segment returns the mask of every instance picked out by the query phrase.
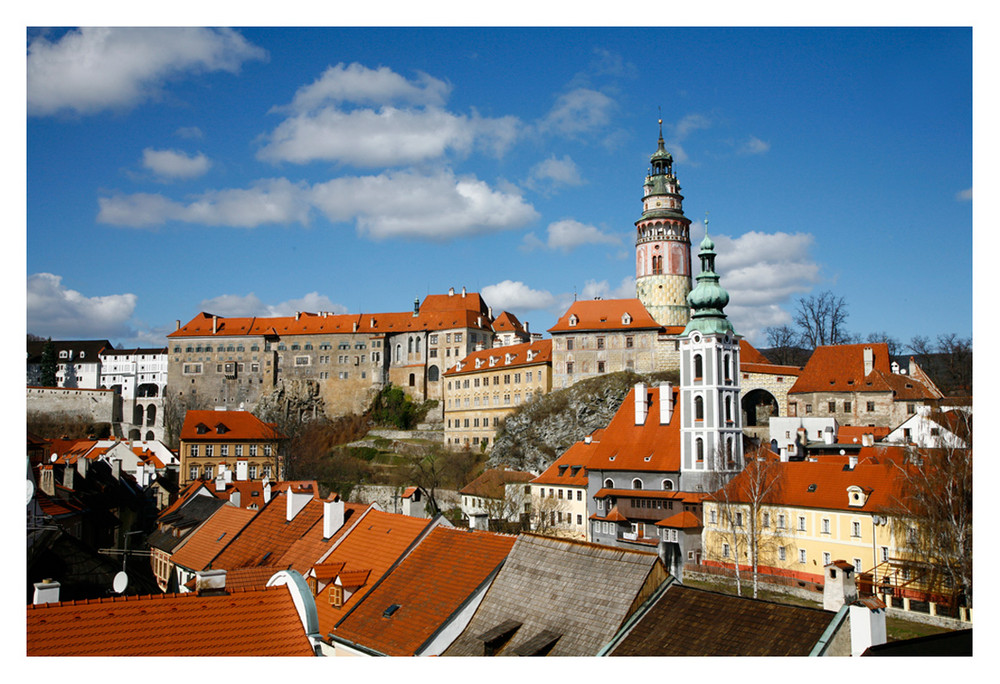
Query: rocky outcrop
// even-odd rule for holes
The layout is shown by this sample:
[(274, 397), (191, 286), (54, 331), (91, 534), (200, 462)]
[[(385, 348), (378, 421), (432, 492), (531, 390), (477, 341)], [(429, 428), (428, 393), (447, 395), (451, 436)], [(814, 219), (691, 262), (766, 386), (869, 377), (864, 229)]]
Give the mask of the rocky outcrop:
[(605, 428), (617, 411), (629, 390), (638, 382), (655, 383), (662, 381), (678, 382), (676, 373), (657, 373), (644, 376), (628, 372), (620, 372), (589, 379), (562, 390), (555, 391), (524, 404), (507, 417), (497, 436), (488, 461), (489, 468), (505, 465), (518, 470), (541, 472), (572, 444), (599, 428)]

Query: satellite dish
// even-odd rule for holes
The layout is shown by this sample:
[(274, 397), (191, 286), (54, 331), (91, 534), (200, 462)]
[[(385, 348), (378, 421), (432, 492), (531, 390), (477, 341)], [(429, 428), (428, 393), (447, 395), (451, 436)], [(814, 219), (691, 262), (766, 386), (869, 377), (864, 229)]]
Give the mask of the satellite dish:
[(114, 576), (112, 587), (115, 593), (120, 594), (124, 592), (128, 584), (128, 577), (126, 571), (120, 571)]
[(157, 476), (155, 472), (153, 472), (150, 476), (150, 481), (155, 481)]
[(33, 497), (34, 491), (34, 486), (33, 482), (29, 479), (30, 480), (26, 480), (27, 486), (27, 504), (31, 504), (30, 503)]
[(52, 453), (50, 457), (50, 461), (51, 463), (55, 463), (57, 461), (58, 457), (57, 453)]

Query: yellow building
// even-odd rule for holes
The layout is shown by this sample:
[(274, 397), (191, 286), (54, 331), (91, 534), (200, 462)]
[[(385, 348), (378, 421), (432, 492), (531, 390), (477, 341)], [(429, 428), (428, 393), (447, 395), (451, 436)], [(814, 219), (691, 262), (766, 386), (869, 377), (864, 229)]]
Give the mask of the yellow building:
[(444, 372), (445, 388), (445, 446), (487, 448), (492, 444), (500, 422), (520, 405), (551, 390), (551, 340), (541, 340), (533, 342), (494, 348), (473, 352)]
[(180, 484), (185, 485), (197, 479), (213, 480), (219, 476), (231, 481), (267, 479), (285, 479), (278, 457), (278, 446), (285, 436), (279, 432), (274, 424), (265, 423), (251, 413), (244, 411), (223, 411), (189, 410), (186, 414), (180, 437)]
[(531, 481), (532, 530), (541, 534), (589, 540), (588, 533), (589, 524), (587, 510), (588, 498), (587, 494), (588, 476), (586, 464), (591, 455), (594, 443), (592, 436), (571, 446), (539, 476)]

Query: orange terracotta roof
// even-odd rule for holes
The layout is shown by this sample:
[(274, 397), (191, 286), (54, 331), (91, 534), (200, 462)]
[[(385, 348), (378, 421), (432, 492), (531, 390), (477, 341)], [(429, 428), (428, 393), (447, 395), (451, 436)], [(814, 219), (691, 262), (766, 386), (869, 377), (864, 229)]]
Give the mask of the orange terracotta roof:
[(675, 386), (672, 390), (674, 408), (669, 425), (659, 424), (660, 400), (660, 388), (646, 388), (647, 400), (647, 414), (643, 425), (635, 425), (635, 388), (631, 389), (617, 412), (604, 431), (587, 465), (590, 471), (607, 471), (622, 470), (646, 472), (676, 472), (680, 470), (680, 430), (679, 389)]
[(740, 363), (740, 371), (747, 373), (754, 373), (794, 377), (798, 377), (801, 373), (802, 369), (796, 366), (789, 366), (773, 364), (764, 364), (744, 362), (741, 356)]
[(75, 515), (83, 513), (85, 509), (74, 501), (50, 497), (38, 488), (36, 488), (34, 493), (35, 499), (44, 514), (53, 518), (57, 518)]
[(769, 365), (772, 363), (761, 352), (754, 347), (746, 339), (740, 339), (740, 358), (741, 370), (745, 363), (764, 365)]
[(618, 522), (627, 522), (628, 518), (623, 515), (619, 510), (617, 506), (613, 506), (607, 515), (602, 517), (596, 513), (591, 515), (590, 519)]
[(535, 476), (530, 473), (505, 469), (488, 469), (460, 490), (460, 494), (498, 499), (503, 498), (505, 485), (510, 484), (530, 482)]
[(409, 498), (418, 491), (418, 487), (412, 486), (405, 489), (402, 495), (403, 499)]
[(230, 442), (244, 440), (276, 440), (285, 438), (273, 424), (265, 423), (248, 411), (189, 410), (186, 413), (180, 437), (181, 441), (195, 441), (204, 442), (215, 441)]
[(701, 522), (695, 515), (689, 511), (683, 511), (655, 523), (656, 526), (669, 528), (684, 529), (699, 528), (703, 526)]
[(281, 565), (295, 570), (305, 575), (311, 566), (319, 559), (344, 536), (369, 507), (369, 505), (354, 503), (344, 503), (344, 524), (328, 539), (324, 538), (324, 526), (322, 513), (311, 528), (290, 546), (277, 562)]
[[(778, 469), (780, 485), (767, 498), (766, 503), (774, 505), (831, 510), (857, 511), (862, 514), (891, 510), (896, 504), (902, 479), (899, 468), (887, 458), (871, 460), (872, 452), (867, 452), (863, 461), (859, 456), (858, 465), (852, 470), (847, 466), (848, 458), (842, 457), (814, 462), (780, 462), (772, 465)], [(746, 490), (743, 480), (750, 477), (750, 470), (744, 470), (726, 486), (733, 501), (740, 501), (741, 492)], [(855, 485), (870, 493), (863, 506), (850, 506), (847, 488)], [(718, 498), (718, 494), (714, 494), (709, 498)]]
[(287, 586), (278, 586), (255, 591), (232, 592), (227, 595), (203, 596), (194, 593), (120, 597), (27, 606), (27, 656), (310, 656), (314, 654)]
[(524, 333), (524, 327), (514, 314), (504, 311), (493, 321), (493, 330), (498, 333), (507, 332)]
[(596, 448), (596, 444), (593, 440), (590, 444), (583, 441), (574, 444), (558, 458), (540, 475), (531, 481), (531, 484), (543, 484), (569, 486), (586, 487), (588, 483), (588, 473), (586, 465), (592, 453)]
[(352, 571), (343, 570), (338, 573), (337, 577), (341, 586), (348, 587), (359, 587), (363, 586), (367, 583), (371, 573), (371, 569), (350, 570)]
[(274, 565), (246, 568), (239, 568), (227, 571), (226, 578), (226, 591), (244, 591), (265, 588), (268, 582), (273, 575), (287, 568)]
[[(516, 540), (514, 536), (439, 526), (430, 532), (420, 543), (331, 633), (335, 636), (391, 656), (415, 655), (433, 634), (462, 607), (464, 603), (502, 563)], [(388, 606), (399, 606), (389, 617), (385, 614)]]
[(345, 566), (345, 562), (335, 562), (331, 563), (324, 563), (313, 566), (312, 573), (316, 578), (322, 582), (329, 582), (336, 578)]
[(882, 440), (891, 432), (891, 428), (887, 427), (849, 426), (838, 426), (838, 430), (836, 440), (839, 443), (861, 443), (863, 434), (873, 434), (875, 440)]
[(287, 493), (281, 492), (271, 498), (239, 533), (209, 564), (212, 569), (231, 570), (244, 567), (273, 565), (323, 516), (322, 501), (317, 498), (311, 499), (290, 522), (286, 521)]
[(602, 488), (594, 494), (594, 498), (604, 498), (609, 496), (654, 499), (683, 501), (691, 494), (685, 492), (669, 490), (639, 489)]
[[(940, 398), (940, 394), (913, 377), (892, 373), (887, 345), (883, 343), (868, 343), (825, 346), (817, 347), (796, 381), (789, 390), (789, 394), (816, 392), (891, 392), (896, 400), (914, 400)], [(864, 351), (867, 347), (873, 350), (872, 373), (864, 374)]]
[(208, 564), (239, 532), (254, 516), (255, 512), (231, 505), (223, 505), (194, 531), (188, 535), (180, 547), (176, 549), (171, 558), (171, 562), (192, 571), (203, 571)]
[[(629, 330), (662, 329), (661, 325), (652, 318), (639, 299), (601, 300), (582, 300), (574, 302), (553, 327), (549, 329), (550, 333), (596, 330)], [(577, 320), (575, 325), (569, 324), (574, 315)], [(631, 320), (626, 324), (622, 319), (626, 317)]]
[(370, 591), (372, 587), (426, 529), (431, 520), (389, 513), (370, 508), (333, 549), (326, 558), (321, 559), (323, 564), (344, 563), (342, 571), (367, 570), (371, 572), (367, 584), (350, 595), (341, 607), (332, 606), (325, 595), (316, 599), (321, 634), (327, 634), (341, 618)]
[[(531, 366), (551, 363), (552, 339), (547, 339), (531, 342), (493, 348), (472, 352), (447, 370), (444, 374), (449, 376), (509, 368)], [(529, 362), (528, 358), (529, 351), (532, 357)]]
[(218, 498), (212, 488), (208, 487), (203, 480), (194, 480), (179, 491), (175, 501), (165, 508), (158, 514), (157, 518), (161, 519), (173, 513), (183, 506), (187, 500), (194, 496), (206, 495), (198, 493), (202, 490), (212, 497)]

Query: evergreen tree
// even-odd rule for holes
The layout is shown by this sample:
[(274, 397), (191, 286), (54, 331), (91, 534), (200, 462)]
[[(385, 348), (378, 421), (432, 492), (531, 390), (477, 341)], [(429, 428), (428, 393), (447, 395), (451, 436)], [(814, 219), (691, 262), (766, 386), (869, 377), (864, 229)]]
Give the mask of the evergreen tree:
[(44, 387), (57, 387), (56, 374), (57, 365), (55, 348), (50, 337), (48, 338), (43, 348), (41, 357), (40, 368), (40, 385)]

